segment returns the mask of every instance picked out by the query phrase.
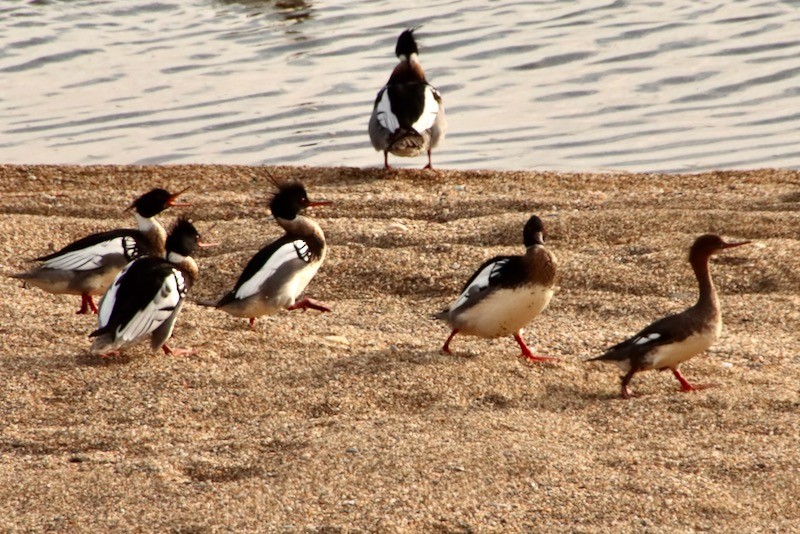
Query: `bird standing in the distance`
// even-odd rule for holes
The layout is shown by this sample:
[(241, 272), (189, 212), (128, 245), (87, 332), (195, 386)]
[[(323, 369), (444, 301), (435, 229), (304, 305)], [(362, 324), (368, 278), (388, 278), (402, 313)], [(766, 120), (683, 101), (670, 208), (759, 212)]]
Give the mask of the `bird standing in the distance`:
[(332, 311), (328, 306), (310, 298), (299, 298), (324, 261), (327, 247), (324, 233), (317, 222), (301, 213), (307, 208), (331, 204), (326, 201), (311, 202), (303, 185), (298, 182), (277, 183), (278, 190), (271, 199), (270, 208), (275, 220), (285, 231), (283, 236), (262, 248), (247, 264), (232, 290), (215, 303), (200, 302), (205, 305), (216, 307), (236, 317), (248, 318), (252, 329), (257, 317), (274, 314), (281, 310), (312, 309), (324, 312)]
[(455, 302), (448, 308), (434, 316), (448, 323), (453, 329), (442, 348), (443, 352), (450, 353), (449, 345), (454, 336), (458, 333), (486, 338), (495, 338), (512, 334), (519, 345), (525, 358), (534, 362), (559, 360), (556, 358), (534, 355), (521, 337), (522, 329), (547, 307), (555, 291), (556, 271), (555, 258), (544, 245), (543, 226), (541, 219), (534, 215), (526, 223), (523, 230), (523, 240), (526, 250), (524, 255), (500, 256), (490, 259), (480, 266), (467, 282)]
[(389, 169), (388, 154), (405, 157), (412, 157), (427, 152), (428, 163), (424, 168), (432, 169), (431, 151), (444, 139), (446, 128), (445, 111), (439, 91), (427, 82), (424, 71), (418, 57), (418, 47), (413, 35), (414, 29), (408, 29), (401, 33), (396, 44), (396, 54), (400, 61), (393, 71), (386, 85), (378, 92), (369, 124), (368, 130), (373, 148), (384, 153), (384, 167)]
[(640, 371), (655, 369), (660, 370), (670, 369), (681, 385), (681, 391), (685, 392), (708, 388), (714, 384), (690, 384), (677, 369), (680, 364), (710, 348), (719, 338), (723, 326), (717, 293), (710, 274), (709, 261), (711, 256), (724, 250), (748, 244), (750, 241), (734, 242), (725, 242), (719, 235), (707, 234), (697, 238), (690, 249), (689, 260), (699, 285), (699, 296), (697, 302), (685, 311), (662, 318), (651, 324), (632, 337), (608, 349), (606, 353), (589, 361), (604, 361), (616, 364), (624, 374), (621, 379), (621, 397), (627, 399), (632, 396), (628, 386), (634, 374)]
[(155, 217), (169, 207), (190, 205), (185, 203), (176, 203), (177, 197), (186, 190), (173, 194), (163, 189), (154, 189), (136, 199), (126, 210), (134, 210), (138, 229), (118, 229), (89, 235), (74, 242), (56, 252), (34, 259), (43, 263), (32, 271), (11, 275), (29, 284), (54, 294), (70, 294), (81, 295), (82, 302), (77, 314), (98, 313), (92, 295), (103, 295), (119, 272), (132, 260), (143, 255), (164, 256), (167, 233)]

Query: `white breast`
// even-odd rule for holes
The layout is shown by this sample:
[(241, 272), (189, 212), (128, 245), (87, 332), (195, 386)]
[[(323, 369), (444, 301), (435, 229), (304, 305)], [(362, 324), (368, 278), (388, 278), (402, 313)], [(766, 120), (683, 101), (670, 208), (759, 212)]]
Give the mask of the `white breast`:
[(453, 326), (465, 334), (469, 334), (487, 338), (504, 336), (516, 333), (542, 312), (548, 305), (554, 293), (554, 289), (537, 286), (524, 286), (516, 289), (499, 289), (462, 313), (454, 319)]
[(665, 345), (658, 347), (645, 357), (645, 369), (657, 369), (668, 368), (673, 369), (682, 363), (695, 356), (705, 351), (713, 345), (718, 338), (719, 332), (719, 327), (713, 325), (713, 327), (690, 336), (682, 341)]

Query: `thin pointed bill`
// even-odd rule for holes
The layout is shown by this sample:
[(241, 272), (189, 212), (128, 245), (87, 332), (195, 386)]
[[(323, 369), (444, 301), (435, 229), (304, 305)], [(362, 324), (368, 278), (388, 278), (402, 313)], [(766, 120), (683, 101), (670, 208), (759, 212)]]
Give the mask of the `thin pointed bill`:
[(727, 242), (723, 244), (723, 249), (726, 249), (733, 248), (749, 244), (752, 242), (750, 241), (743, 241), (741, 242), (737, 242), (727, 243)]
[(191, 206), (191, 203), (181, 202), (176, 202), (177, 198), (182, 194), (186, 192), (190, 187), (187, 187), (182, 190), (170, 196), (166, 204), (171, 207), (184, 207)]

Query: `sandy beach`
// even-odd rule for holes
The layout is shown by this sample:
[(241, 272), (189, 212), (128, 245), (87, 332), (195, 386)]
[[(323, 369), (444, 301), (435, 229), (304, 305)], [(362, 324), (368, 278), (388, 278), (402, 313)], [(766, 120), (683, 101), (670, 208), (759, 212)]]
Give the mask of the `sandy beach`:
[[(3, 276), (0, 309), (0, 530), (75, 532), (129, 531), (430, 532), (544, 531), (579, 532), (800, 532), (800, 339), (800, 171), (734, 171), (691, 175), (562, 173), (188, 165), (164, 166), (64, 166), (0, 165), (0, 251), (4, 275), (30, 268), (28, 261), (92, 232), (135, 225), (125, 208), (135, 196), (153, 187), (185, 189), (190, 208), (174, 208), (159, 217), (166, 227), (179, 215), (190, 215), (206, 240), (220, 244), (195, 256), (202, 272), (178, 321), (171, 345), (198, 350), (194, 356), (167, 356), (144, 345), (105, 359), (88, 354), (95, 317), (75, 314), (80, 298), (51, 295)], [(535, 212), (545, 221), (547, 245), (559, 261), (559, 288), (549, 307), (524, 333), (534, 351), (563, 361), (535, 365), (522, 360), (513, 339), (454, 338), (452, 356), (439, 353), (449, 330), (430, 316), (451, 302), (473, 269), (493, 255), (522, 253), (522, 224)], [(312, 212), (326, 233), (330, 254), (306, 294), (333, 307), (333, 313), (289, 312), (258, 320), (256, 326), (193, 302), (218, 297), (230, 289), (250, 256), (282, 232), (267, 216), (271, 179), (302, 179), (312, 199), (334, 201)], [(697, 287), (686, 256), (693, 239), (708, 231), (754, 243), (714, 257), (711, 270), (721, 298), (725, 323), (720, 343), (681, 367), (687, 379), (719, 387), (684, 395), (670, 372), (637, 374), (631, 385), (638, 398), (619, 400), (619, 372), (608, 364), (583, 362), (659, 317), (695, 303)]]

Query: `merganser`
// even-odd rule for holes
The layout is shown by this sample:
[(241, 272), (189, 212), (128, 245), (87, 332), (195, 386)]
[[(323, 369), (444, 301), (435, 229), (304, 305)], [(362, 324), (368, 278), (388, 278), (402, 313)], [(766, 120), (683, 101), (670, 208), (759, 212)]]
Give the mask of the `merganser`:
[(170, 348), (167, 343), (184, 302), (185, 295), (196, 281), (199, 273), (197, 264), (191, 255), (202, 244), (198, 231), (188, 219), (178, 218), (166, 241), (166, 258), (151, 256), (141, 257), (128, 264), (118, 276), (101, 300), (98, 316), (98, 328), (89, 335), (94, 338), (90, 350), (92, 354), (107, 355), (135, 344), (151, 333), (151, 350), (162, 348), (166, 354), (182, 354), (194, 352), (190, 350)]
[(677, 369), (680, 364), (705, 351), (718, 340), (722, 326), (721, 312), (716, 291), (709, 271), (709, 258), (723, 250), (747, 244), (751, 241), (725, 242), (719, 235), (707, 234), (697, 238), (690, 249), (689, 260), (699, 284), (699, 297), (695, 305), (682, 312), (665, 317), (651, 324), (632, 337), (610, 348), (602, 355), (587, 361), (605, 361), (616, 364), (625, 374), (621, 379), (621, 398), (628, 399), (632, 396), (627, 386), (636, 372), (653, 369), (670, 369), (681, 385), (681, 391), (685, 392), (708, 388), (714, 384), (691, 385)]
[(396, 46), (396, 54), (400, 61), (393, 71), (387, 83), (377, 94), (368, 129), (372, 145), (376, 150), (384, 152), (384, 168), (389, 169), (388, 156), (389, 151), (396, 156), (413, 157), (427, 151), (428, 161), (425, 169), (432, 169), (431, 152), (444, 138), (446, 129), (445, 112), (440, 92), (426, 81), (425, 74), (418, 57), (418, 48), (413, 35), (414, 29), (408, 29), (399, 36)]
[(119, 272), (133, 259), (142, 255), (164, 256), (165, 251), (166, 231), (154, 217), (171, 206), (189, 206), (175, 201), (185, 190), (172, 194), (163, 189), (154, 189), (136, 199), (126, 210), (134, 210), (138, 229), (118, 229), (89, 235), (70, 244), (58, 251), (35, 259), (43, 264), (28, 272), (15, 274), (11, 276), (53, 294), (72, 294), (81, 295), (82, 301), (78, 314), (97, 313), (97, 308), (93, 300), (92, 295), (103, 295)]
[(522, 328), (541, 313), (548, 305), (554, 293), (556, 276), (556, 264), (554, 256), (544, 247), (543, 224), (540, 218), (534, 215), (524, 224), (523, 239), (526, 250), (525, 255), (501, 256), (490, 259), (480, 266), (466, 283), (457, 299), (450, 307), (435, 315), (437, 319), (445, 320), (453, 329), (441, 350), (450, 354), (449, 345), (454, 336), (459, 333), (487, 338), (494, 338), (511, 334), (522, 349), (522, 356), (531, 361), (552, 361), (558, 358), (534, 355), (521, 337)]
[(215, 303), (201, 303), (223, 310), (236, 317), (249, 318), (250, 328), (254, 327), (256, 317), (273, 314), (281, 310), (314, 309), (323, 312), (331, 311), (327, 305), (310, 298), (297, 300), (320, 267), (326, 256), (326, 241), (321, 227), (312, 219), (299, 213), (306, 208), (331, 204), (326, 201), (311, 202), (303, 185), (299, 182), (275, 183), (278, 188), (270, 203), (270, 209), (276, 221), (286, 232), (283, 236), (264, 247), (249, 261), (232, 290)]

